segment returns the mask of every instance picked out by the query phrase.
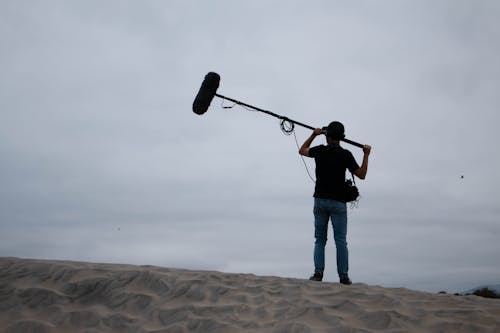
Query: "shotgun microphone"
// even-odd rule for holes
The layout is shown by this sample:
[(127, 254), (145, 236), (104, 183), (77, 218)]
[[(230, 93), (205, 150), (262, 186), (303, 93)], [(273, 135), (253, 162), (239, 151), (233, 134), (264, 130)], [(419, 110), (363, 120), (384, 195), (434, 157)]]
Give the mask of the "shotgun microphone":
[(219, 74), (213, 72), (209, 72), (205, 77), (202, 83), (198, 93), (195, 98), (193, 104), (193, 112), (199, 115), (204, 114), (208, 109), (212, 100), (214, 97), (219, 86), (220, 78)]

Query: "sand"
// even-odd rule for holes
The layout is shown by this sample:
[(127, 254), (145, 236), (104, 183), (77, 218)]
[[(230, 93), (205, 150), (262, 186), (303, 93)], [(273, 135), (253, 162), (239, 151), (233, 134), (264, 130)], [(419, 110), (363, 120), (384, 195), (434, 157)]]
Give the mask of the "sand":
[(357, 283), (350, 286), (298, 279), (256, 276), (249, 274), (229, 274), (212, 271), (196, 271), (144, 266), (22, 259), (16, 258), (0, 258), (0, 332), (153, 332), (160, 333), (204, 332), (390, 332), (500, 332), (500, 300), (482, 298), (475, 296), (458, 296), (420, 292), (401, 288), (386, 288)]

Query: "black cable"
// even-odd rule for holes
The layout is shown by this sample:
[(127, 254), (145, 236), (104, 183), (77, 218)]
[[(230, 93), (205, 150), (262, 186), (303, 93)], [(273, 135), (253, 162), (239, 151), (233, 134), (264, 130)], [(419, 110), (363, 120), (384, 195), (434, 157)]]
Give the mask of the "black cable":
[(294, 127), (295, 127), (294, 123), (289, 120), (288, 118), (284, 117), (283, 117), (280, 123), (280, 126), (282, 131), (285, 135), (289, 135), (293, 133), (294, 131)]
[[(293, 133), (296, 145), (298, 149), (300, 149), (299, 145), (294, 129), (295, 129), (295, 125), (293, 121), (292, 121), (286, 117), (280, 117), (281, 121), (280, 123), (280, 127), (283, 133), (288, 136), (292, 134)], [(307, 173), (309, 177), (313, 183), (316, 183), (310, 172), (306, 162), (304, 158), (301, 154), (300, 156), (301, 158)], [(228, 109), (235, 107), (236, 103), (230, 106), (224, 106), (224, 104), (225, 98), (222, 98), (221, 108)], [(256, 110), (250, 108), (245, 106), (246, 105), (239, 105), (243, 108), (248, 111), (257, 112)]]
[(221, 107), (224, 109), (229, 109), (233, 108), (236, 104), (235, 102), (233, 105), (229, 106), (225, 106), (224, 103), (225, 99), (222, 99), (221, 103)]
[[(300, 156), (301, 158), (307, 173), (309, 177), (313, 183), (316, 183), (315, 179), (311, 176), (310, 172), (303, 156), (301, 154)], [(295, 131), (293, 131), (295, 142), (298, 150), (299, 149), (300, 149), (298, 141), (296, 136)]]

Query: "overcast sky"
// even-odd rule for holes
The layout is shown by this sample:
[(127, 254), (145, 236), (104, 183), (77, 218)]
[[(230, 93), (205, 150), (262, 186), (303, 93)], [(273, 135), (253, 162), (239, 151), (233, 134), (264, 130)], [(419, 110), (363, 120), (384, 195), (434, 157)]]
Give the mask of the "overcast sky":
[[(345, 123), (347, 138), (373, 146), (367, 179), (358, 183), (362, 196), (358, 208), (349, 210), (350, 275), (354, 282), (431, 291), (463, 291), (482, 284), (500, 284), (500, 161), (498, 144), (500, 116), (500, 1), (113, 1), (2, 1), (0, 10), (0, 256), (144, 264), (287, 277), (307, 278), (313, 271), (313, 186), (298, 154), (294, 136), (283, 136), (277, 118), (236, 107), (224, 110), (216, 97), (207, 113), (200, 117), (191, 111), (192, 102), (206, 73), (213, 70), (222, 76), (218, 92), (319, 128), (336, 119)], [(337, 281), (334, 243), (330, 227), (326, 256), (326, 281)], [(300, 145), (309, 135), (310, 130), (296, 126), (295, 134)], [(360, 164), (363, 151), (345, 143)], [(314, 160), (306, 160), (308, 168), (314, 174)], [(313, 145), (325, 143), (322, 136)]]

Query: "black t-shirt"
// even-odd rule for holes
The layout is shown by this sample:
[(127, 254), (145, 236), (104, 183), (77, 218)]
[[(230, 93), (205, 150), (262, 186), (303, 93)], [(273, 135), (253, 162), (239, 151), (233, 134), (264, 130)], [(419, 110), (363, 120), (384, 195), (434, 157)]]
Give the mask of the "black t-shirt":
[(352, 172), (360, 168), (359, 167), (351, 152), (337, 145), (319, 145), (309, 149), (309, 156), (315, 159), (316, 167), (316, 182), (314, 196), (316, 198), (324, 198), (342, 201), (342, 190), (345, 183), (345, 172), (347, 168), (351, 172)]

